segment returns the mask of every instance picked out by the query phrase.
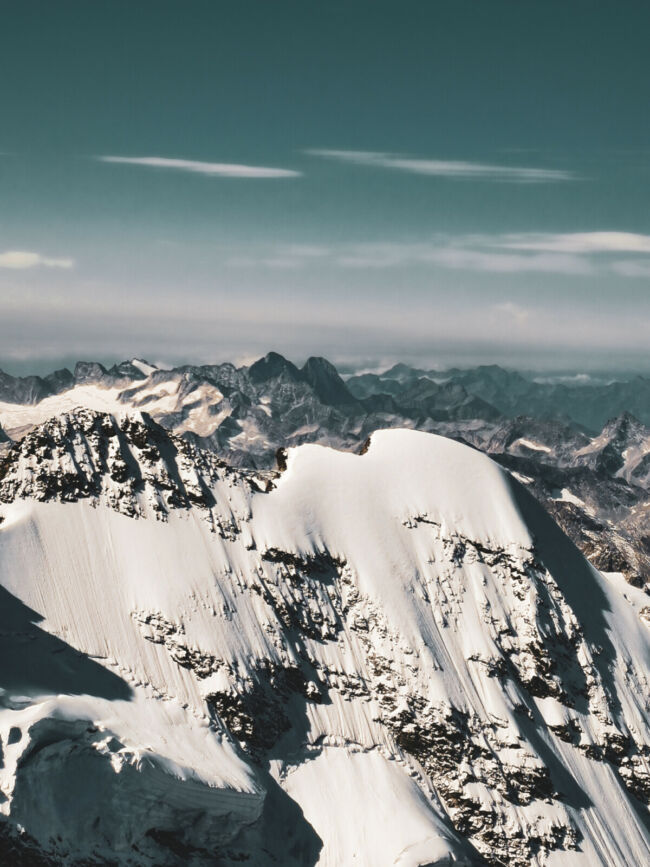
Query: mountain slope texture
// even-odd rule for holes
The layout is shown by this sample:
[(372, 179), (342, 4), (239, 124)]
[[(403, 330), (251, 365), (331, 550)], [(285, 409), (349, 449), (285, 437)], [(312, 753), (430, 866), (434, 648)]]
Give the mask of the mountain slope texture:
[[(594, 569), (520, 483), (483, 453), (443, 437), (411, 430), (378, 431), (359, 454), (306, 444), (280, 454), (278, 471), (239, 470), (160, 427), (146, 414), (74, 409), (35, 427), (0, 458), (0, 862), (11, 864), (64, 865), (368, 865), (525, 865), (629, 867), (649, 863), (650, 743), (650, 609), (644, 591)], [(344, 400), (339, 383), (322, 363), (306, 371), (331, 402)], [(290, 370), (286, 388), (304, 385)]]

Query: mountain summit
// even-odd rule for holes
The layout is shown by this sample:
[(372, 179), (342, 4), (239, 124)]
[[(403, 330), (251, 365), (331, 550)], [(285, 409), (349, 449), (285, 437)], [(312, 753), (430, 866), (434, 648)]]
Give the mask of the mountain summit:
[(400, 865), (559, 865), (627, 867), (650, 858), (650, 839), (643, 815), (650, 798), (650, 712), (646, 702), (650, 641), (645, 594), (596, 572), (519, 483), (486, 456), (452, 440), (408, 430), (376, 431), (362, 456), (310, 444), (289, 450), (280, 470), (262, 476), (236, 470), (156, 426), (146, 415), (119, 416), (82, 410), (38, 428), (11, 448), (0, 464), (0, 577), (5, 609), (17, 615), (2, 636), (0, 731), (2, 740), (0, 849), (8, 863), (166, 865)]

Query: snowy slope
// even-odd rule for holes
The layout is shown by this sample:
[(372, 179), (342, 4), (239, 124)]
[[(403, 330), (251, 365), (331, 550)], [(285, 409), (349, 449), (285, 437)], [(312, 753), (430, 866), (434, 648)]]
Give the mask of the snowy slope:
[[(392, 865), (465, 864), (634, 865), (650, 859), (648, 824), (650, 729), (647, 673), (650, 660), (647, 596), (594, 570), (511, 476), (478, 451), (440, 437), (404, 430), (377, 432), (362, 456), (309, 445), (288, 451), (280, 473), (266, 479), (237, 471), (160, 430), (147, 416), (116, 416), (79, 409), (39, 428), (14, 446), (0, 468), (0, 580), (5, 598), (0, 673), (1, 800), (4, 846), (43, 853), (56, 865), (119, 854), (119, 864), (210, 864)], [(80, 808), (83, 822), (69, 819)]]
[[(171, 426), (178, 435), (189, 431), (201, 436), (209, 436), (230, 412), (225, 407), (219, 411), (211, 410), (224, 402), (224, 395), (215, 387), (207, 384), (186, 386), (183, 376), (160, 373), (159, 379), (153, 382), (148, 378), (130, 389), (93, 382), (80, 384), (60, 393), (47, 397), (35, 404), (19, 404), (0, 401), (0, 423), (15, 438), (53, 417), (80, 407), (103, 412), (122, 412), (129, 408), (137, 409), (143, 406), (152, 417), (172, 420)], [(148, 369), (143, 363), (138, 362), (144, 373)], [(156, 372), (154, 368), (150, 368), (150, 373)]]
[(17, 438), (25, 432), (45, 422), (53, 416), (72, 411), (78, 407), (83, 407), (102, 412), (119, 412), (125, 408), (117, 399), (122, 389), (105, 387), (95, 384), (78, 385), (60, 394), (49, 396), (35, 404), (23, 404), (0, 401), (0, 415), (1, 423), (5, 430), (11, 432), (12, 438)]

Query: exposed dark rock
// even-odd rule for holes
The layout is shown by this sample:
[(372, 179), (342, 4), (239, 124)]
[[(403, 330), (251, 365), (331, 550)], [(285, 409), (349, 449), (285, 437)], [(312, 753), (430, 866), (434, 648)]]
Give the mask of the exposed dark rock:
[(325, 359), (320, 357), (311, 357), (307, 361), (300, 372), (305, 381), (313, 388), (318, 400), (327, 405), (354, 405), (358, 402), (349, 391), (333, 365)]
[(256, 384), (262, 383), (283, 375), (295, 381), (300, 381), (302, 378), (300, 372), (296, 366), (281, 355), (275, 352), (270, 352), (263, 358), (255, 362), (248, 370), (248, 375), (251, 381)]

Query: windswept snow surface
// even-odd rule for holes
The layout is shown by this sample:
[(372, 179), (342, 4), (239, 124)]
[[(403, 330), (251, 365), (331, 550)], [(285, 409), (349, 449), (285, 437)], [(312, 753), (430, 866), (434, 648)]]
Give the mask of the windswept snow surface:
[(626, 867), (648, 863), (650, 637), (642, 595), (594, 570), (518, 483), (483, 454), (445, 438), (407, 430), (378, 431), (363, 456), (311, 445), (289, 450), (283, 471), (265, 479), (238, 471), (162, 431), (144, 415), (118, 416), (81, 409), (45, 424), (16, 444), (0, 467), (1, 707), (0, 852), (39, 854), (46, 864), (111, 863), (138, 865), (406, 865), (483, 864)]

